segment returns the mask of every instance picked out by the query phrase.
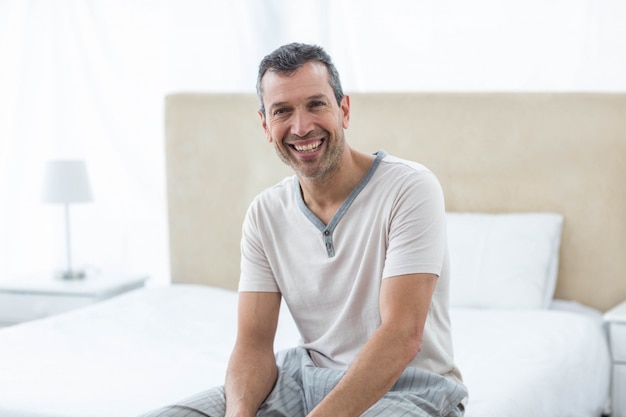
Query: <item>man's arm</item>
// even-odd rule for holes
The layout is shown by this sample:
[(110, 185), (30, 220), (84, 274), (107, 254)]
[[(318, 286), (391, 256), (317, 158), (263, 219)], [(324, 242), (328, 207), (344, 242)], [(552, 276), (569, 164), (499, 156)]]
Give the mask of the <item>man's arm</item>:
[(380, 298), (381, 325), (366, 344), (340, 382), (309, 415), (309, 417), (322, 417), (359, 416), (389, 391), (410, 362), (421, 349), (423, 331), (432, 296), (438, 276), (431, 274), (412, 274), (383, 279)]
[(226, 417), (253, 417), (262, 403), (272, 390), (277, 378), (277, 368), (273, 348), (273, 344), (277, 326), (281, 297), (281, 293), (241, 292), (239, 296), (238, 319), (238, 332), (236, 342), (230, 358), (225, 381)]

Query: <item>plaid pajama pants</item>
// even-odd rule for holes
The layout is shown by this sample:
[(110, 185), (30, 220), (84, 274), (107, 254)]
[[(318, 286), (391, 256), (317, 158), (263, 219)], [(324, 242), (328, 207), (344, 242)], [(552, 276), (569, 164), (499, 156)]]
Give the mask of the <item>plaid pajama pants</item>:
[[(343, 377), (344, 372), (315, 366), (304, 348), (294, 348), (280, 352), (276, 355), (279, 374), (275, 387), (257, 412), (257, 417), (305, 417)], [(448, 379), (429, 372), (414, 368), (407, 368), (390, 391), (364, 413), (363, 417), (397, 417), (401, 416), (412, 417), (461, 417), (464, 413), (461, 401), (468, 395), (464, 387)], [(180, 402), (149, 412), (141, 417), (223, 417), (225, 413), (225, 400), (223, 387), (217, 387), (206, 391), (202, 392)]]

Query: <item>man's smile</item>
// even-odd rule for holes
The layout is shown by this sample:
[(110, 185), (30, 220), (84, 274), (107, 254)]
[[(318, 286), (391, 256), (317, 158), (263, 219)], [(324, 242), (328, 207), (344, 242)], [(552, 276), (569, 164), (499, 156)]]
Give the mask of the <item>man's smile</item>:
[(294, 149), (299, 152), (306, 153), (313, 152), (319, 148), (323, 142), (325, 140), (322, 139), (311, 142), (305, 143), (298, 143), (290, 144), (290, 146)]

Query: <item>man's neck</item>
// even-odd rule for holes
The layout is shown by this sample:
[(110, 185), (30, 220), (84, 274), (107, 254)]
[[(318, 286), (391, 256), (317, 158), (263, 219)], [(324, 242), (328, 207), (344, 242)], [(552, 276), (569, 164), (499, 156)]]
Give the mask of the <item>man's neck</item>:
[(336, 212), (343, 203), (363, 178), (368, 171), (374, 159), (373, 155), (364, 154), (346, 146), (343, 158), (337, 170), (328, 177), (323, 179), (313, 179), (299, 178), (300, 185), (303, 199), (307, 206), (324, 224), (328, 224)]

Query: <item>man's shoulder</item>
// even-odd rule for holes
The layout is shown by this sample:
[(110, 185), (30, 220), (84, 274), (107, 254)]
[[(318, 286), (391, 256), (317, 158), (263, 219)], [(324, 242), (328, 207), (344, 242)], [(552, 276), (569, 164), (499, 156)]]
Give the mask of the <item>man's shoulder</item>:
[(420, 193), (427, 192), (440, 192), (441, 186), (437, 176), (427, 167), (419, 162), (391, 155), (386, 155), (381, 161), (377, 170), (378, 172), (376, 181), (379, 187), (384, 187), (393, 190), (415, 191)]
[(387, 169), (404, 170), (410, 170), (418, 172), (430, 172), (430, 170), (424, 165), (418, 162), (412, 160), (406, 159), (392, 155), (386, 154), (381, 162)]
[(385, 155), (378, 168), (379, 173), (382, 180), (387, 180), (394, 183), (404, 183), (407, 181), (410, 183), (437, 182), (438, 181), (435, 175), (429, 168), (422, 164), (412, 160), (406, 159), (391, 155)]
[(256, 195), (251, 204), (253, 206), (257, 205), (277, 204), (275, 203), (281, 204), (280, 202), (292, 199), (295, 185), (294, 182), (294, 175), (288, 176), (271, 186), (267, 187)]

